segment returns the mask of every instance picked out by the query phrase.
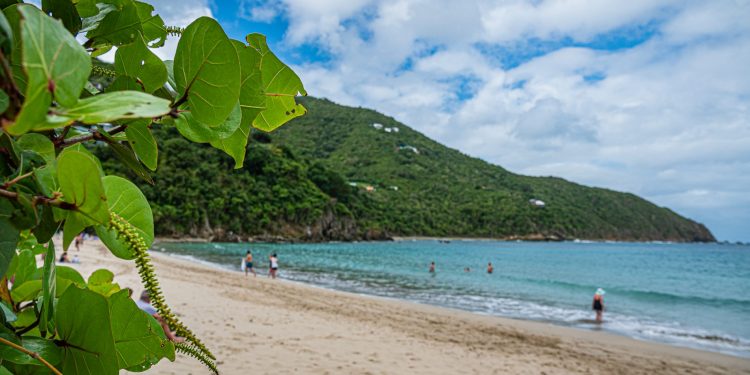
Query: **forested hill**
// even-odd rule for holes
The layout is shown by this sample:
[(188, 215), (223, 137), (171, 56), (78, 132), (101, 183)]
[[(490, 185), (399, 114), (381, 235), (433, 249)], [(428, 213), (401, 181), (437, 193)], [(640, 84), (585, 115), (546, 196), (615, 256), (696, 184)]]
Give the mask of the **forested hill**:
[[(308, 114), (271, 133), (253, 133), (243, 169), (233, 170), (234, 162), (219, 150), (186, 141), (173, 129), (153, 127), (159, 146), (159, 166), (152, 185), (140, 183), (154, 210), (157, 233), (161, 235), (206, 237), (215, 240), (295, 240), (304, 241), (382, 239), (394, 236), (448, 236), (551, 240), (566, 239), (696, 241), (715, 241), (710, 232), (702, 225), (631, 194), (583, 186), (558, 178), (521, 176), (441, 145), (391, 118), (371, 110), (341, 106), (326, 100), (303, 98)], [(104, 166), (114, 172), (125, 173), (117, 163), (105, 161)], [(529, 200), (543, 200), (544, 206), (534, 204)]]

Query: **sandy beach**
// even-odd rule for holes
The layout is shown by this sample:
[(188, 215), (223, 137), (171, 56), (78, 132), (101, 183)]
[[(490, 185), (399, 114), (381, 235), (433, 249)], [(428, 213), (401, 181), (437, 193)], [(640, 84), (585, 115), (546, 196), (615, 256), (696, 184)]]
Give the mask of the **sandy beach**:
[[(750, 360), (719, 354), (635, 340), (607, 333), (573, 329), (542, 323), (483, 316), (461, 311), (326, 290), (277, 279), (267, 279), (264, 273), (256, 278), (199, 264), (157, 253), (151, 253), (167, 301), (189, 327), (207, 343), (218, 359), (218, 366), (222, 374), (285, 374), (289, 373), (312, 374), (750, 374)], [(78, 252), (72, 246), (70, 254), (79, 256), (81, 263), (72, 265), (86, 277), (98, 268), (108, 268), (115, 273), (115, 281), (140, 293), (142, 289), (133, 263), (115, 258), (98, 241), (88, 241)], [(208, 374), (207, 370), (191, 358), (179, 356), (175, 362), (162, 361), (152, 372), (159, 374)]]

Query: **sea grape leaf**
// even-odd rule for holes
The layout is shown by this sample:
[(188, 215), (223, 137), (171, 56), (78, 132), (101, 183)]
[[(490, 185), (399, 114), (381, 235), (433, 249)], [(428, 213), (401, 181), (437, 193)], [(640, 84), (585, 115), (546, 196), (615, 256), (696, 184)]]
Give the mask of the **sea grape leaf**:
[(58, 179), (64, 201), (75, 205), (75, 209), (68, 212), (63, 232), (63, 249), (66, 250), (76, 235), (87, 226), (95, 224), (102, 224), (108, 222), (109, 216), (104, 190), (101, 180), (99, 168), (92, 157), (79, 151), (67, 151), (60, 154), (57, 161)]
[(68, 288), (58, 301), (55, 318), (61, 348), (63, 352), (62, 359), (62, 372), (66, 374), (116, 375), (118, 371), (118, 361), (113, 338), (108, 304), (106, 298), (97, 293), (73, 286)]
[[(6, 128), (11, 134), (18, 135), (37, 128), (52, 128), (62, 125), (47, 119), (47, 111), (53, 100), (63, 106), (71, 106), (76, 103), (89, 76), (91, 68), (91, 60), (85, 50), (63, 26), (60, 21), (49, 17), (35, 6), (21, 5), (16, 7), (21, 16), (22, 62), (28, 77), (24, 104), (13, 125)], [(44, 48), (44, 46), (54, 46), (54, 48)]]
[(193, 112), (182, 112), (174, 122), (179, 132), (186, 138), (194, 142), (201, 143), (205, 143), (231, 136), (236, 131), (240, 124), (241, 118), (241, 111), (238, 101), (233, 110), (224, 122), (218, 126), (212, 127), (198, 121), (193, 114)]
[[(3, 12), (0, 11), (0, 50), (5, 54), (6, 58), (11, 56), (11, 54), (13, 47), (13, 40), (14, 38), (13, 31), (8, 21)], [(0, 112), (4, 112), (4, 108), (3, 110)]]
[[(103, 180), (110, 210), (132, 225), (137, 233), (145, 242), (146, 246), (150, 246), (154, 238), (154, 226), (151, 208), (146, 198), (137, 186), (126, 179), (115, 176), (107, 176)], [(111, 252), (116, 256), (123, 259), (133, 259), (135, 255), (128, 245), (112, 230), (103, 225), (99, 225), (95, 228), (98, 236)]]
[(142, 32), (141, 23), (135, 3), (131, 0), (122, 0), (114, 1), (110, 0), (101, 2), (106, 3), (106, 7), (100, 7), (98, 15), (92, 16), (92, 20), (84, 20), (84, 30), (89, 29), (85, 36), (89, 39), (86, 43), (87, 46), (98, 47), (118, 46), (132, 42), (138, 34)]
[(239, 57), (241, 68), (241, 77), (240, 104), (242, 112), (242, 124), (246, 123), (251, 124), (260, 112), (266, 108), (266, 97), (263, 92), (262, 79), (260, 67), (261, 58), (261, 54), (256, 48), (250, 47), (237, 40), (232, 40), (233, 45), (237, 51)]
[(117, 354), (119, 367), (144, 371), (164, 358), (174, 361), (174, 344), (167, 339), (161, 326), (153, 317), (140, 309), (130, 297), (126, 291), (121, 291), (109, 297), (112, 330)]
[(149, 173), (138, 160), (134, 152), (128, 145), (117, 140), (100, 129), (100, 133), (118, 159), (137, 175), (152, 185), (153, 181)]
[[(9, 334), (0, 334), (6, 339), (24, 347), (29, 350), (38, 354), (48, 362), (54, 366), (60, 363), (62, 359), (62, 352), (58, 346), (51, 340), (33, 336), (24, 336), (19, 339), (15, 335)], [(0, 357), (5, 361), (21, 365), (31, 365), (35, 367), (43, 366), (39, 360), (8, 346), (0, 345)], [(29, 372), (35, 374), (38, 372)]]
[(78, 0), (75, 4), (77, 11), (82, 18), (87, 18), (92, 17), (98, 14), (99, 10), (96, 5), (96, 0)]
[(239, 98), (240, 80), (239, 58), (235, 49), (227, 36), (217, 21), (207, 17), (201, 17), (189, 25), (182, 34), (177, 46), (174, 63), (175, 88), (179, 97), (186, 97), (193, 116), (198, 122), (211, 126), (216, 126), (222, 124), (234, 109)]
[(42, 280), (29, 280), (17, 285), (15, 285), (11, 291), (11, 295), (14, 302), (18, 303), (26, 301), (30, 301), (36, 298), (42, 290)]
[(42, 134), (35, 133), (23, 134), (16, 141), (17, 148), (21, 150), (27, 150), (35, 152), (41, 156), (48, 164), (53, 163), (55, 159), (55, 147), (51, 140)]
[(125, 132), (128, 141), (139, 160), (148, 168), (153, 171), (156, 170), (158, 163), (158, 150), (157, 143), (149, 127), (150, 120), (139, 120), (128, 123)]
[(239, 169), (243, 167), (246, 153), (246, 148), (250, 132), (251, 125), (249, 121), (248, 123), (242, 123), (236, 131), (229, 137), (213, 141), (210, 142), (211, 146), (223, 151), (233, 158), (235, 162), (235, 169)]
[(152, 14), (155, 8), (152, 5), (138, 1), (134, 1), (136, 6), (142, 29), (145, 40), (150, 43), (149, 48), (157, 48), (163, 46), (167, 37), (167, 32), (164, 22), (160, 16)]
[(262, 88), (266, 98), (266, 108), (258, 114), (253, 123), (254, 127), (266, 131), (272, 131), (290, 120), (305, 114), (307, 110), (301, 105), (296, 103), (295, 96), (307, 94), (299, 77), (286, 65), (271, 52), (267, 45), (265, 35), (254, 33), (247, 35), (246, 39), (250, 46), (256, 49), (261, 55), (260, 67), (262, 80)]
[(58, 298), (64, 294), (68, 287), (75, 285), (82, 288), (86, 288), (86, 284), (83, 278), (78, 271), (70, 267), (64, 266), (56, 266), (56, 292), (55, 296)]
[(53, 242), (49, 241), (48, 248), (44, 260), (42, 280), (42, 305), (39, 320), (39, 329), (44, 337), (47, 331), (54, 332), (54, 309), (56, 290), (56, 286), (55, 251)]
[(3, 9), (2, 11), (10, 27), (10, 36), (12, 33), (13, 39), (11, 40), (10, 65), (13, 78), (20, 92), (25, 92), (27, 85), (27, 80), (26, 73), (22, 65), (21, 50), (22, 48), (20, 22), (21, 16), (18, 10), (20, 5), (16, 4), (11, 4)]
[[(7, 94), (2, 90), (0, 90), (0, 113), (4, 113), (7, 109), (10, 103), (10, 100)], [(0, 12), (0, 15), (2, 15), (2, 12)]]
[(114, 274), (110, 271), (106, 269), (98, 269), (89, 277), (87, 285), (88, 289), (107, 297), (121, 290), (119, 284), (113, 282)]
[(128, 76), (139, 79), (142, 84), (145, 91), (149, 93), (153, 92), (164, 84), (167, 80), (167, 70), (162, 60), (149, 50), (141, 35), (139, 35), (133, 43), (119, 47), (116, 52), (115, 57), (115, 70), (118, 74)]
[(11, 275), (15, 276), (14, 283), (14, 289), (16, 285), (20, 286), (27, 281), (32, 279), (35, 271), (36, 271), (36, 263), (34, 255), (32, 251), (28, 249), (25, 249), (18, 252), (18, 253), (12, 260), (8, 268), (7, 274), (10, 278)]
[(20, 233), (12, 224), (10, 220), (13, 210), (12, 204), (7, 199), (0, 199), (0, 280), (4, 277), (8, 268), (16, 254), (16, 245), (17, 245)]
[(240, 97), (241, 119), (240, 125), (234, 133), (227, 137), (216, 140), (210, 142), (212, 146), (225, 152), (234, 159), (236, 169), (242, 168), (244, 162), (251, 124), (260, 112), (265, 109), (266, 97), (261, 90), (262, 86), (260, 67), (261, 56), (259, 51), (254, 48), (249, 47), (238, 41), (232, 40), (233, 45), (237, 51), (240, 59), (241, 69), (241, 86)]
[(37, 226), (32, 229), (32, 232), (36, 238), (38, 242), (43, 243), (49, 241), (59, 229), (62, 224), (61, 222), (55, 220), (53, 211), (53, 207), (45, 206), (41, 208), (41, 218), (40, 222)]
[(73, 35), (77, 34), (82, 27), (81, 18), (75, 6), (71, 0), (42, 0), (42, 8), (45, 13), (49, 14), (53, 17), (61, 20), (66, 29)]
[(79, 101), (74, 105), (56, 112), (56, 117), (66, 118), (68, 122), (77, 121), (87, 124), (94, 124), (110, 122), (122, 119), (130, 119), (159, 117), (166, 114), (171, 110), (169, 101), (143, 92), (133, 91), (110, 92), (86, 98)]

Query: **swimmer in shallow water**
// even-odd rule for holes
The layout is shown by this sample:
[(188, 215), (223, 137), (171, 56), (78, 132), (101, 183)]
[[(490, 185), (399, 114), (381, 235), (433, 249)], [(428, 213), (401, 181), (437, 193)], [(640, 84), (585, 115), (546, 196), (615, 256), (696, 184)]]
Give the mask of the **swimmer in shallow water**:
[(596, 313), (596, 319), (597, 323), (601, 323), (603, 318), (604, 303), (603, 302), (603, 296), (606, 292), (602, 288), (598, 288), (594, 296), (592, 304), (592, 308)]

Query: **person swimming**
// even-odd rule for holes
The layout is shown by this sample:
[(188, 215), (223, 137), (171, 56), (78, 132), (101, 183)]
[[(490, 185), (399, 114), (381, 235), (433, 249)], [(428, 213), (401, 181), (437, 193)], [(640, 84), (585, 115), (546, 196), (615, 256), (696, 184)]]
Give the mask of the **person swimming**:
[(606, 293), (602, 288), (598, 288), (595, 293), (592, 304), (592, 308), (596, 313), (596, 319), (597, 323), (601, 323), (603, 318), (603, 312), (604, 308), (603, 297)]
[(431, 262), (429, 269), (429, 273), (435, 273), (435, 262), (433, 262), (435, 261)]
[(489, 262), (487, 268), (487, 272), (488, 274), (492, 274), (494, 270), (494, 268), (491, 262)]

